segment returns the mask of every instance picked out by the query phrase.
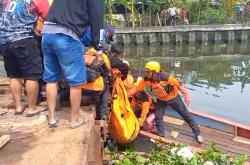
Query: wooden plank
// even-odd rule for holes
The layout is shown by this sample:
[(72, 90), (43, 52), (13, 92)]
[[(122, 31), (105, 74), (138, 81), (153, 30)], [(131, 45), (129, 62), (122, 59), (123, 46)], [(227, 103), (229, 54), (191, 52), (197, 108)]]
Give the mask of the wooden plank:
[(250, 126), (248, 125), (243, 124), (236, 122), (223, 118), (213, 115), (209, 114), (199, 111), (192, 109), (188, 110), (193, 114), (208, 118), (217, 121), (230, 125), (239, 127), (245, 129), (250, 130)]
[(95, 165), (95, 164), (97, 165), (102, 164), (102, 148), (101, 131), (100, 126), (96, 125), (95, 124), (92, 128), (91, 132), (90, 135), (91, 133), (91, 138), (89, 143), (88, 152), (88, 156), (87, 160), (89, 165)]
[(185, 122), (182, 120), (168, 116), (164, 116), (163, 119), (164, 122), (177, 125), (182, 126)]
[(9, 79), (7, 78), (0, 78), (0, 87), (5, 86), (9, 86)]
[[(250, 140), (246, 138), (243, 138), (243, 137), (236, 137), (233, 140), (237, 142), (240, 142), (241, 143), (247, 144), (250, 145)], [(250, 147), (249, 147), (250, 148)], [(250, 149), (249, 149), (250, 150)]]
[[(216, 148), (223, 153), (229, 154), (230, 156), (235, 157), (241, 154), (244, 154), (244, 152), (235, 152), (235, 150), (229, 147), (227, 148), (229, 149), (222, 148), (224, 147), (220, 145), (216, 145)], [(185, 144), (195, 146), (197, 145), (196, 142), (195, 143), (193, 139), (188, 139), (184, 137), (181, 134), (180, 137), (179, 136), (178, 141), (180, 141)], [(203, 149), (207, 149), (210, 145), (207, 143), (205, 143), (201, 145), (202, 150)]]
[[(235, 127), (237, 127), (241, 129), (244, 129), (250, 132), (250, 126), (236, 122), (225, 119), (217, 116), (198, 111), (191, 109), (192, 110), (188, 110), (194, 115), (195, 120), (199, 123), (197, 124), (203, 125), (208, 127), (213, 128), (230, 133), (235, 134)], [(170, 115), (173, 117), (182, 118), (172, 109), (168, 109), (164, 112), (168, 115)], [(249, 136), (246, 137), (249, 138)]]
[[(230, 134), (219, 131), (218, 130), (214, 130), (210, 128), (204, 127), (200, 127), (201, 129), (201, 131), (205, 140), (205, 141), (209, 141), (214, 143), (219, 144), (223, 146), (233, 146), (235, 150), (243, 151), (249, 153), (250, 153), (250, 150), (247, 148), (250, 148), (250, 145), (248, 145), (241, 143), (233, 141), (234, 137), (235, 136), (230, 135)], [(186, 125), (182, 126), (182, 127), (174, 125), (166, 125), (167, 129), (172, 130), (176, 130), (180, 132), (193, 137), (193, 134), (190, 128)]]
[(10, 141), (10, 135), (4, 135), (0, 137), (0, 149), (6, 144)]
[[(201, 134), (208, 134), (217, 137), (219, 137), (217, 136), (225, 138), (226, 137), (232, 139), (234, 138), (234, 136), (230, 134), (217, 130), (216, 130), (202, 126), (199, 126), (200, 130), (201, 130)], [(168, 127), (172, 129), (178, 129), (183, 131), (188, 132), (192, 135), (193, 135), (192, 129), (186, 124), (182, 126), (179, 126), (167, 124), (165, 126), (167, 129)]]
[[(191, 113), (195, 121), (200, 125), (215, 129), (225, 132), (229, 133), (234, 134), (235, 130), (234, 131), (234, 126), (230, 125), (229, 124), (214, 120), (215, 119), (210, 119), (210, 118)], [(182, 119), (182, 118), (175, 110), (171, 109), (166, 109), (165, 112), (166, 115), (169, 116), (180, 119)]]
[[(185, 144), (197, 147), (204, 148), (202, 149), (208, 148), (211, 144), (215, 143), (214, 141), (209, 139), (205, 137), (204, 136), (205, 141), (202, 145), (197, 143), (195, 139), (193, 138), (192, 133), (187, 131), (189, 133), (188, 135), (180, 131), (180, 132), (179, 136), (174, 140), (176, 140)], [(240, 148), (239, 150), (238, 145), (233, 145), (233, 146), (229, 144), (222, 144), (216, 143), (216, 147), (221, 151), (225, 153), (227, 153), (234, 157), (240, 154), (245, 154), (245, 153), (249, 156), (250, 156), (250, 152), (248, 148), (250, 147), (248, 147)], [(165, 135), (168, 136), (168, 134)], [(222, 139), (221, 139), (222, 141), (224, 140)], [(209, 135), (208, 137), (210, 137)]]
[[(245, 148), (245, 151), (241, 149), (240, 151), (237, 147), (236, 149), (235, 146), (230, 146), (232, 145), (226, 144), (216, 143), (216, 148), (217, 148), (221, 151), (227, 153), (239, 155), (240, 154), (245, 154), (245, 153), (250, 156), (250, 154), (247, 150), (249, 149)], [(191, 137), (187, 135), (183, 134), (180, 134), (180, 135), (176, 140), (183, 142), (184, 142), (191, 145), (196, 146), (198, 145), (196, 141)], [(201, 145), (198, 146), (202, 148), (208, 148), (211, 144), (215, 144), (213, 143), (215, 142), (209, 139), (205, 139), (205, 142)]]
[[(222, 148), (227, 151), (231, 151), (233, 149), (234, 152), (239, 153), (248, 153), (246, 154), (250, 155), (249, 146), (244, 146), (244, 144), (238, 145), (240, 144), (235, 142), (231, 139), (227, 139), (226, 137), (222, 138), (224, 137), (219, 138), (215, 136), (207, 134), (203, 134), (205, 142), (200, 146), (204, 147), (204, 144), (207, 144), (208, 146), (214, 143), (218, 146), (220, 145), (220, 148)], [(194, 138), (192, 133), (189, 131), (174, 129), (180, 132), (180, 134), (177, 138), (176, 140), (182, 142), (183, 142), (182, 139), (184, 137), (190, 141), (192, 141), (192, 145), (195, 145), (197, 143)]]
[[(234, 146), (234, 148), (240, 151), (249, 152), (250, 154), (250, 150), (247, 148), (250, 148), (250, 145), (242, 144), (238, 142), (233, 141), (233, 138), (235, 137), (231, 137), (224, 134), (220, 134), (220, 132), (214, 133), (212, 132), (214, 131), (208, 128), (205, 131), (203, 127), (201, 129), (202, 134), (204, 137), (205, 142), (207, 141), (211, 142), (225, 146)], [(168, 124), (167, 129), (171, 130), (175, 130), (181, 133), (181, 134), (185, 134), (185, 135), (189, 136), (194, 139), (193, 134), (190, 128), (188, 130), (187, 126), (185, 127), (180, 127), (173, 125), (169, 125)]]

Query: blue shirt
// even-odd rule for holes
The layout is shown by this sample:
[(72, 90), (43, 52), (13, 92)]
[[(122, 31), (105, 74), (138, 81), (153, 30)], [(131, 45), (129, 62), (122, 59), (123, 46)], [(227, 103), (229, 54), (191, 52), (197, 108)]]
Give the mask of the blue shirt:
[[(90, 26), (89, 26), (84, 33), (80, 36), (80, 40), (85, 47), (89, 47), (94, 45), (91, 44), (93, 43), (91, 35), (92, 35), (91, 31)], [(105, 30), (101, 30), (102, 32), (102, 34), (100, 36), (100, 40), (104, 42), (105, 42), (106, 38), (106, 34)]]
[(3, 44), (8, 42), (12, 42), (27, 38), (33, 37), (34, 35), (33, 29), (36, 24), (37, 18), (37, 14), (36, 9), (34, 5), (31, 0), (18, 0), (14, 1), (10, 0), (2, 0), (2, 5), (0, 8), (0, 44)]

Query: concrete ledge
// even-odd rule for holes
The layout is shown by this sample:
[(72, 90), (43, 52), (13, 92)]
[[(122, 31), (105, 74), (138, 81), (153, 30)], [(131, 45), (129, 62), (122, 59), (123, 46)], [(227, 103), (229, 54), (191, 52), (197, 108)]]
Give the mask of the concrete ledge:
[(250, 24), (224, 24), (220, 25), (194, 25), (174, 26), (170, 26), (148, 27), (139, 27), (133, 28), (129, 27), (123, 28), (117, 28), (116, 30), (115, 41), (119, 43), (123, 43), (124, 45), (143, 44), (143, 43), (148, 44), (162, 43), (161, 44), (172, 42), (171, 43), (178, 44), (183, 42), (188, 43), (196, 42), (199, 43), (206, 43), (210, 42), (212, 43), (223, 42), (221, 41), (231, 43), (235, 41), (247, 41), (250, 37)]
[(244, 30), (250, 30), (250, 24), (220, 24), (216, 25), (192, 25), (174, 26), (168, 26), (150, 27), (134, 27), (136, 28), (128, 27), (116, 28), (116, 32), (117, 34), (134, 33), (146, 33), (165, 32), (187, 32), (198, 31), (202, 32), (203, 31), (225, 31)]

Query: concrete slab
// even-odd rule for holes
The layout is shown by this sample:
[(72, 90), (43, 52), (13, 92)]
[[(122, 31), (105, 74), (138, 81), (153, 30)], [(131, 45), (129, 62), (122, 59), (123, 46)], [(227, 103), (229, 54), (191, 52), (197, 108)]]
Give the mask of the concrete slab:
[[(76, 129), (69, 129), (70, 108), (62, 108), (62, 110), (56, 113), (59, 119), (59, 127), (52, 129), (48, 128), (46, 120), (46, 113), (37, 117), (33, 117), (33, 119), (23, 117), (23, 116), (17, 117), (16, 122), (19, 127), (13, 128), (15, 127), (4, 128), (0, 124), (0, 134), (4, 134), (8, 133), (12, 137), (9, 143), (3, 147), (0, 151), (1, 158), (0, 160), (0, 164), (16, 165), (37, 164), (35, 165), (54, 164), (59, 165), (72, 164), (76, 165), (81, 164), (88, 164), (88, 160), (86, 155), (89, 153), (90, 140), (93, 144), (95, 142), (91, 141), (92, 136), (96, 136), (92, 133), (94, 126), (94, 120), (95, 112), (89, 107), (87, 106), (82, 108), (81, 114), (88, 119), (88, 123)], [(31, 124), (20, 124), (20, 120), (23, 123), (25, 119), (30, 121), (25, 121)], [(101, 141), (99, 138), (94, 140)], [(45, 121), (46, 122), (38, 123), (41, 121)]]

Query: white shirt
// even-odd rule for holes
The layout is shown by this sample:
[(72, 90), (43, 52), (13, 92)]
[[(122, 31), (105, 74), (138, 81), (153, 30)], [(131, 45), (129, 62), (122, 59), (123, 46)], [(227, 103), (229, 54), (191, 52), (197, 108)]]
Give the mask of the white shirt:
[(171, 16), (175, 16), (176, 14), (176, 7), (171, 7), (173, 8), (169, 8), (168, 10)]

